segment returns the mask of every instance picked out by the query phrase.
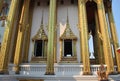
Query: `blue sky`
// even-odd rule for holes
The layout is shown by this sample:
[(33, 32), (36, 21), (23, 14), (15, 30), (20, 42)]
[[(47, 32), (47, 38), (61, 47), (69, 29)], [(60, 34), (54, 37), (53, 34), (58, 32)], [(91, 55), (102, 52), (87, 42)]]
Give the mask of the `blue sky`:
[(119, 41), (119, 46), (120, 44), (120, 0), (112, 0), (112, 6), (114, 18), (116, 26), (117, 33)]

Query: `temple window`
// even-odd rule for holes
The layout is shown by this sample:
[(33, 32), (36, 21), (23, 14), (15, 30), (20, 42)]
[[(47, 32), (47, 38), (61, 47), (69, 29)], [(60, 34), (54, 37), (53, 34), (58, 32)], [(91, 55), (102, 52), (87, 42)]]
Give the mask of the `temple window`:
[(63, 2), (65, 1), (61, 0), (60, 3), (62, 5), (65, 3)]
[(44, 40), (37, 40), (35, 41), (34, 52), (34, 56), (36, 57), (40, 57), (44, 56)]
[(71, 0), (71, 4), (74, 4), (74, 0)]
[(61, 33), (60, 40), (60, 47), (61, 51), (60, 49), (60, 54), (61, 58), (60, 56), (60, 62), (67, 63), (75, 62), (76, 64), (77, 60), (76, 47), (77, 38), (74, 34), (70, 27), (69, 23), (68, 14), (67, 16), (67, 20), (66, 27), (63, 33), (62, 35)]
[(47, 56), (47, 48), (48, 38), (44, 30), (43, 21), (43, 17), (42, 15), (41, 25), (38, 31), (34, 37), (32, 39), (34, 48), (33, 51), (33, 55), (31, 61), (32, 62), (36, 62), (34, 63), (39, 62), (43, 62), (41, 63), (45, 62), (46, 64)]
[(48, 7), (50, 3), (48, 0), (47, 3)]
[(73, 55), (72, 51), (73, 53), (72, 48), (72, 40), (71, 39), (67, 39), (65, 40), (64, 41), (64, 56), (67, 57), (68, 57)]
[(40, 6), (40, 2), (37, 2), (37, 6)]

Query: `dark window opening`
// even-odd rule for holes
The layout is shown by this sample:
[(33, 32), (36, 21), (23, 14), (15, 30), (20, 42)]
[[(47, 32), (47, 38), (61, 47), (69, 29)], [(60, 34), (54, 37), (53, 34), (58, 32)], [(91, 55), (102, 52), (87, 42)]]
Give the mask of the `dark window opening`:
[(74, 0), (71, 0), (71, 4), (74, 4)]
[(37, 2), (37, 6), (40, 6), (40, 2)]
[(67, 40), (69, 39), (65, 40), (64, 41), (64, 56), (72, 56), (72, 40)]
[(41, 56), (43, 56), (42, 52), (43, 54), (43, 41), (41, 40), (36, 40), (35, 43), (35, 49), (34, 54), (36, 57)]
[(65, 1), (61, 0), (60, 3), (62, 5), (65, 3), (63, 2)]
[(50, 2), (48, 0), (47, 2), (47, 6), (49, 6)]

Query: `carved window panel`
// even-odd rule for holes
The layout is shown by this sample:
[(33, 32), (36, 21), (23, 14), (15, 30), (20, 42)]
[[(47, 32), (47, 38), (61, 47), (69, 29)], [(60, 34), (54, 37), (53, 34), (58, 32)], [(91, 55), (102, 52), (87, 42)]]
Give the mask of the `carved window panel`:
[(31, 61), (33, 63), (45, 63), (47, 59), (47, 42), (49, 41), (45, 40), (36, 40), (32, 42), (34, 42), (34, 44), (33, 55)]
[(67, 19), (66, 28), (63, 33), (60, 37), (60, 62), (65, 63), (69, 63), (73, 62), (76, 63), (77, 61), (76, 48), (77, 37), (75, 36), (70, 27), (68, 20)]
[(31, 62), (36, 63), (46, 63), (47, 59), (47, 48), (48, 38), (44, 30), (43, 21), (42, 19), (41, 24), (41, 25), (39, 29), (38, 28), (38, 32), (36, 32), (36, 35), (32, 38), (33, 44), (33, 55), (31, 61)]

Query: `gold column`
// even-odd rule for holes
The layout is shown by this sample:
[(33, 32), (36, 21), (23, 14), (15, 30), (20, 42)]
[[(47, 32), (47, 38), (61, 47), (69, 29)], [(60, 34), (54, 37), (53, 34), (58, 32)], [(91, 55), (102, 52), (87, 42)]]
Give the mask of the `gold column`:
[(95, 62), (95, 64), (98, 64), (99, 61), (98, 56), (98, 52), (99, 54), (98, 49), (99, 51), (98, 46), (98, 40), (97, 36), (98, 38), (96, 31), (96, 26), (95, 28), (95, 32), (94, 33), (93, 40), (94, 44), (93, 42), (94, 50)]
[[(117, 49), (119, 46), (117, 35), (116, 30), (114, 19), (112, 12), (111, 6), (110, 6), (107, 8), (108, 12), (108, 16), (110, 27), (111, 35), (113, 44), (112, 42), (114, 50), (114, 52), (116, 59), (114, 58), (117, 62), (118, 70), (119, 73), (120, 71), (120, 54), (118, 54)], [(111, 4), (110, 2), (109, 5)]]
[(102, 41), (100, 28), (99, 24), (97, 11), (95, 11), (95, 24), (96, 22), (95, 29), (95, 34), (98, 36), (95, 37), (97, 42), (96, 43), (96, 49), (94, 50), (98, 50), (96, 52), (98, 56), (96, 60), (97, 62), (101, 64), (102, 63), (104, 63), (104, 58), (103, 54), (104, 56), (102, 49)]
[(14, 69), (16, 73), (19, 73), (19, 65), (22, 59), (22, 53), (23, 43), (24, 37), (25, 29), (28, 25), (28, 20), (29, 6), (30, 0), (24, 0), (23, 7), (22, 6), (22, 11), (21, 18), (19, 24), (20, 22), (19, 27), (18, 34), (16, 46), (15, 55), (14, 62), (15, 66)]
[(78, 0), (78, 4), (79, 14), (79, 26), (81, 30), (80, 32), (81, 44), (81, 53), (83, 57), (82, 56), (83, 62), (83, 67), (84, 65), (83, 70), (83, 74), (87, 75), (85, 74), (91, 74), (90, 67), (89, 55), (88, 44), (88, 29), (87, 22), (86, 9), (86, 5), (85, 0)]
[(56, 1), (58, 0), (50, 0), (50, 4), (49, 17), (49, 26), (48, 39), (48, 50), (47, 54), (48, 52), (47, 57), (47, 62), (46, 73), (44, 74), (49, 75), (54, 75), (54, 37), (55, 27), (56, 21), (55, 23), (55, 18), (56, 14), (55, 16), (56, 12)]
[[(14, 28), (11, 28), (15, 30), (15, 32), (13, 32), (13, 36), (12, 37), (13, 37), (13, 39), (12, 42), (14, 42), (14, 43), (12, 43), (10, 45), (11, 46), (11, 50), (10, 50), (11, 52), (10, 52), (11, 57), (10, 57), (10, 61), (12, 63), (14, 62), (15, 48), (16, 48), (17, 36), (18, 35), (18, 25), (19, 25), (20, 15), (21, 15), (21, 11), (22, 11), (22, 1), (19, 2), (19, 5), (18, 8), (17, 8), (18, 10), (16, 11), (15, 17), (16, 17), (16, 20), (14, 20), (14, 22), (15, 24), (13, 24), (13, 26)], [(14, 26), (15, 25), (15, 26)]]
[(103, 50), (105, 59), (105, 63), (107, 66), (107, 73), (113, 73), (114, 72), (114, 68), (112, 55), (110, 41), (109, 39), (108, 28), (106, 20), (104, 7), (103, 0), (97, 0), (98, 14), (100, 26), (100, 28), (103, 40)]
[(0, 0), (0, 14), (2, 9), (2, 8), (4, 1), (5, 0)]
[[(23, 59), (24, 57), (23, 62), (28, 62), (28, 56), (29, 52), (30, 38), (31, 33), (32, 21), (33, 15), (34, 5), (34, 1), (31, 0), (30, 5), (29, 17), (29, 21), (27, 22), (29, 22), (29, 26), (27, 27), (25, 33), (26, 31), (26, 37), (24, 43), (25, 41), (25, 46), (24, 44), (25, 49), (23, 55), (24, 53)], [(26, 43), (26, 41), (27, 41), (27, 42)]]
[(0, 52), (0, 59), (1, 57), (0, 62), (0, 73), (6, 73), (8, 70), (8, 63), (9, 53), (10, 45), (11, 41), (10, 43), (11, 39), (10, 41), (11, 38), (10, 38), (12, 35), (13, 25), (14, 21), (17, 8), (18, 4), (19, 6), (19, 1), (21, 0), (12, 0), (11, 3), (10, 9), (8, 14), (7, 21), (7, 25), (6, 25), (4, 34), (2, 46)]

